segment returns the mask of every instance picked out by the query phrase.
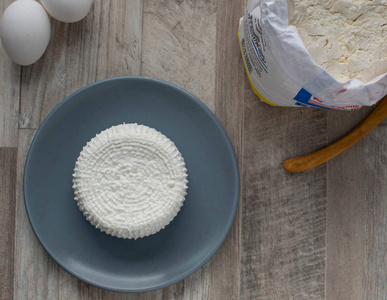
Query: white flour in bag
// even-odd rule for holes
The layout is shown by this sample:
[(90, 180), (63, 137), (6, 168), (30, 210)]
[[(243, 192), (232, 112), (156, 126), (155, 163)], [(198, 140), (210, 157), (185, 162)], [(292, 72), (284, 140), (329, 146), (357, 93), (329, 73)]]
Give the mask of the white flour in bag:
[(316, 63), (321, 66), (337, 79), (342, 82), (355, 78), (363, 82), (367, 82), (382, 74), (387, 72), (387, 0), (360, 1), (356, 0), (331, 0), (327, 1), (315, 0), (294, 0), (294, 12), (290, 20), (290, 24), (296, 27), (306, 48)]
[[(247, 74), (254, 91), (264, 101), (272, 105), (289, 106), (304, 106), (317, 107), (341, 110), (355, 110), (364, 105), (372, 105), (382, 98), (387, 92), (387, 73), (382, 74), (370, 81), (365, 83), (355, 78), (344, 82), (340, 82), (320, 66), (316, 64), (305, 47), (298, 33), (297, 29), (293, 26), (288, 26), (288, 13), (286, 0), (248, 0), (245, 16), (240, 20), (239, 39)], [(325, 3), (336, 1), (329, 0)]]

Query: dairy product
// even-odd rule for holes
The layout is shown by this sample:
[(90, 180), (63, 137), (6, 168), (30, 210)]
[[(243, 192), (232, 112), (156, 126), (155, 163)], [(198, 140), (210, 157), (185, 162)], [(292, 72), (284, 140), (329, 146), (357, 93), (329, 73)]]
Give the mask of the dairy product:
[(174, 143), (164, 135), (152, 128), (143, 125), (131, 124), (123, 124), (104, 130), (88, 142), (81, 152), (75, 165), (73, 177), (73, 187), (76, 200), (79, 208), (90, 223), (104, 232), (118, 237), (134, 239), (156, 233), (170, 223), (179, 211), (185, 198), (187, 186), (187, 172), (184, 160)]
[(355, 78), (363, 82), (367, 82), (382, 74), (387, 72), (387, 0), (313, 0), (294, 0), (294, 13), (291, 17), (290, 24), (295, 25), (306, 48), (317, 65), (319, 65), (328, 71), (333, 77), (342, 82)]

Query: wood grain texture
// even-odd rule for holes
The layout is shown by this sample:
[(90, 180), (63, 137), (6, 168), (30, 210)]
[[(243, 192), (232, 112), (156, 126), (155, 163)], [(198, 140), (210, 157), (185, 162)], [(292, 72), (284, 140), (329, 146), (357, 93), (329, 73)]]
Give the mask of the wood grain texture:
[(365, 190), (364, 199), (364, 238), (365, 268), (364, 276), (365, 280), (363, 293), (363, 299), (387, 299), (387, 200), (387, 188), (386, 184), (387, 172), (387, 122), (383, 121), (377, 128), (375, 128), (366, 141), (364, 154), (365, 163), (364, 174), (366, 175), (364, 179)]
[[(364, 161), (356, 158), (364, 155), (364, 139), (343, 154), (327, 163), (328, 169), (328, 195), (327, 218), (327, 274), (326, 291), (327, 299), (363, 299), (362, 291), (364, 290), (364, 221)], [(365, 117), (365, 111), (340, 114), (336, 112), (329, 112), (328, 117), (328, 122), (329, 140), (333, 141), (344, 135), (348, 132)]]
[[(237, 36), (239, 21), (244, 12), (245, 4), (243, 1), (220, 1), (218, 4), (216, 30), (216, 60), (215, 113), (218, 118), (224, 127), (233, 145), (239, 163), (241, 185), (243, 189), (242, 160), (242, 139), (244, 88), (245, 80), (244, 67), (240, 53)], [(208, 299), (222, 299), (226, 294), (228, 299), (240, 299), (240, 282), (241, 262), (240, 258), (241, 236), (241, 210), (238, 209), (233, 225), (225, 241), (216, 254), (210, 261), (211, 267), (210, 287), (209, 292)], [(241, 202), (238, 207), (242, 207)]]
[(142, 6), (142, 1), (138, 0), (132, 1), (101, 1), (94, 1), (91, 10), (86, 18), (79, 22), (68, 24), (52, 20), (52, 31), (50, 43), (45, 54), (37, 63), (23, 68), (21, 88), (20, 127), (36, 129), (52, 109), (68, 95), (87, 84), (110, 77), (126, 75), (139, 75), (141, 66)]
[(1, 213), (0, 224), (0, 286), (0, 299), (13, 299), (13, 277), (14, 273), (13, 269), (14, 259), (15, 220), (16, 185), (16, 168), (17, 148), (0, 148), (0, 209)]
[[(18, 126), (19, 102), (20, 78), (21, 67), (12, 62), (7, 55), (1, 44), (0, 46), (0, 123), (0, 147), (17, 147), (18, 133)], [(6, 0), (0, 2), (0, 16), (2, 15), (4, 10), (14, 1), (11, 0)]]
[(326, 182), (326, 167), (322, 166), (304, 173), (291, 174), (282, 169), (281, 162), (290, 154), (322, 147), (326, 142), (326, 112), (321, 110), (276, 108), (263, 103), (253, 94), (246, 80), (246, 91), (244, 109), (243, 148), (243, 180), (244, 185), (242, 197), (242, 260), (241, 299), (323, 299), (325, 291), (325, 254)]
[[(335, 159), (328, 163), (328, 188), (327, 231), (327, 258), (326, 283), (327, 299), (384, 299), (386, 295), (386, 256), (385, 252), (387, 240), (386, 230), (387, 226), (386, 213), (386, 192), (384, 186), (386, 175), (386, 145), (385, 141), (386, 129), (386, 122), (384, 121), (357, 144)], [(335, 139), (349, 131), (369, 114), (371, 108), (365, 108), (358, 112), (348, 114), (328, 113), (330, 140)]]
[(187, 1), (178, 0), (170, 1), (144, 0), (143, 34), (142, 76), (159, 78), (175, 84), (185, 89), (203, 101), (210, 109), (214, 111), (215, 91), (215, 64), (217, 4), (216, 0), (200, 1), (191, 0)]

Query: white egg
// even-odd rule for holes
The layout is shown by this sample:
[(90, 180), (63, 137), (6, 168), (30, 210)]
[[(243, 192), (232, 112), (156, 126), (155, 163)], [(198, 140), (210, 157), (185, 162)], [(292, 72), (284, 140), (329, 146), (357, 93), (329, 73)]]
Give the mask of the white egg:
[(0, 22), (0, 35), (1, 41), (6, 52), (15, 63), (22, 65), (29, 65), (37, 61), (44, 53), (48, 45), (50, 39), (51, 29), (49, 17), (43, 7), (35, 1), (31, 0), (19, 0), (14, 2), (6, 9)]
[(92, 4), (92, 0), (41, 0), (42, 5), (44, 6), (47, 11), (51, 16), (59, 21), (69, 23), (76, 22), (84, 18), (88, 13), (90, 9)]

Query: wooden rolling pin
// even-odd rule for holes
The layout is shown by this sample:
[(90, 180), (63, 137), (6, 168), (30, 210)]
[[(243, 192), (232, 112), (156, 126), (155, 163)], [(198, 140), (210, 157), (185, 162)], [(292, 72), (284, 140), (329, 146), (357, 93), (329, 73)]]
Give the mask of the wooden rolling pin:
[(330, 145), (322, 149), (310, 154), (287, 160), (283, 163), (283, 168), (290, 172), (298, 172), (310, 169), (320, 165), (328, 161), (350, 147), (358, 141), (387, 117), (387, 96), (385, 96), (371, 114), (352, 131), (341, 139)]

